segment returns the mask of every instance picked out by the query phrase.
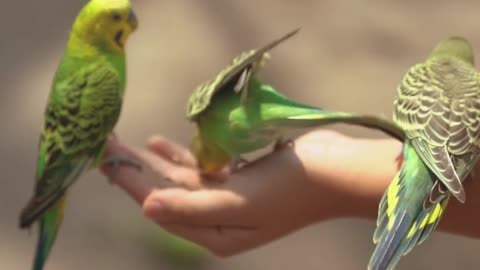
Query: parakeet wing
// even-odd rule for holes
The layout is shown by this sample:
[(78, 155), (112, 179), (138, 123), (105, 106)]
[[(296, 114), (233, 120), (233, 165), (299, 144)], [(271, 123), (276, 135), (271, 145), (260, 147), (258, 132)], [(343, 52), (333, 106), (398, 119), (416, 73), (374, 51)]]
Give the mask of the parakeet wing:
[(451, 37), (439, 43), (434, 49), (424, 64), (419, 64), (411, 68), (398, 88), (395, 104), (394, 119), (406, 132), (407, 139), (404, 144), (404, 162), (399, 172), (385, 193), (380, 204), (374, 240), (376, 247), (369, 264), (369, 270), (394, 270), (400, 258), (426, 239), (433, 232), (446, 208), (450, 195), (454, 195), (461, 201), (465, 200), (462, 184), (479, 158), (479, 100), (479, 78), (474, 66), (473, 49), (466, 39), (459, 37)]
[(466, 200), (461, 177), (460, 179), (452, 162), (451, 155), (461, 156), (468, 153), (478, 152), (479, 124), (480, 113), (476, 113), (480, 107), (478, 75), (474, 71), (460, 61), (450, 58), (445, 60), (430, 61), (426, 64), (419, 64), (410, 69), (398, 89), (395, 105), (396, 109), (394, 113), (395, 121), (403, 128), (410, 139), (418, 154), (426, 164), (455, 197), (461, 201)]
[(55, 84), (50, 97), (46, 112), (44, 124), (40, 140), (35, 195), (21, 214), (21, 227), (26, 227), (30, 225), (60, 198), (68, 187), (73, 183), (82, 172), (88, 169), (102, 150), (107, 137), (112, 130), (120, 111), (121, 102), (120, 89), (120, 81), (115, 70), (105, 62), (101, 61), (80, 69), (71, 76)]
[[(221, 71), (213, 80), (205, 82), (195, 89), (189, 99), (187, 107), (187, 118), (193, 120), (204, 111), (208, 107), (216, 93), (222, 89), (228, 84), (231, 83), (234, 78), (239, 78), (244, 70), (259, 60), (261, 62), (265, 54), (274, 47), (297, 33), (300, 29), (297, 29), (272, 42), (257, 50), (253, 50), (243, 53), (238, 57), (234, 59), (231, 65)], [(235, 82), (239, 79), (235, 80)]]

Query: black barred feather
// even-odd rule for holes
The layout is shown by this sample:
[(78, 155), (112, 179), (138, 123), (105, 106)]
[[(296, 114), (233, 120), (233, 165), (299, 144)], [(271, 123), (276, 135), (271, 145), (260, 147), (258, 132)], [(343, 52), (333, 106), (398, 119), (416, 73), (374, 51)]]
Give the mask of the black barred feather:
[(405, 130), (406, 136), (403, 166), (385, 193), (380, 204), (376, 230), (373, 241), (377, 244), (368, 268), (377, 270), (394, 269), (402, 256), (413, 250), (415, 246), (424, 242), (437, 226), (447, 206), (450, 196), (455, 196), (460, 202), (465, 202), (465, 192), (463, 188), (463, 182), (472, 171), (475, 164), (480, 158), (480, 78), (473, 64), (473, 51), (471, 45), (464, 38), (452, 37), (441, 42), (434, 50), (425, 63), (415, 65), (407, 73), (398, 88), (395, 100), (394, 121)]
[[(437, 176), (445, 187), (461, 202), (465, 202), (465, 194), (462, 184), (462, 180), (456, 172), (452, 162), (452, 156), (465, 156), (476, 155), (480, 153), (479, 143), (480, 129), (480, 83), (478, 74), (471, 64), (455, 57), (436, 57), (423, 64), (418, 64), (411, 68), (398, 88), (395, 104), (394, 119), (398, 125), (403, 128), (425, 163)], [(428, 200), (434, 203), (440, 199), (435, 196), (444, 196), (435, 189)], [(430, 205), (428, 201), (424, 205)]]
[(75, 75), (55, 85), (50, 97), (45, 115), (45, 119), (39, 146), (39, 162), (34, 196), (22, 212), (20, 218), (20, 224), (21, 228), (28, 227), (64, 194), (65, 190), (74, 182), (83, 171), (89, 168), (92, 163), (101, 153), (107, 138), (111, 132), (118, 118), (121, 107), (121, 97), (120, 93), (121, 83), (115, 70), (105, 61), (99, 61), (76, 71)]

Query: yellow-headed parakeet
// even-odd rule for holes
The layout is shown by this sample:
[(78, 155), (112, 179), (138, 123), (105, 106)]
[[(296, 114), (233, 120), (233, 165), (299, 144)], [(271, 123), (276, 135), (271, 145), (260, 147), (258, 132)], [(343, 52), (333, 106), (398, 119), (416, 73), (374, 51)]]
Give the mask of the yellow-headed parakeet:
[(49, 254), (62, 221), (67, 190), (84, 171), (100, 164), (107, 137), (111, 134), (120, 114), (126, 79), (125, 53), (124, 46), (129, 36), (137, 27), (137, 20), (132, 10), (129, 0), (90, 0), (83, 8), (74, 22), (64, 55), (57, 69), (49, 97), (40, 138), (35, 190), (32, 198), (20, 215), (20, 228), (29, 228), (33, 222), (40, 221), (39, 238), (33, 269), (38, 270), (42, 269)]

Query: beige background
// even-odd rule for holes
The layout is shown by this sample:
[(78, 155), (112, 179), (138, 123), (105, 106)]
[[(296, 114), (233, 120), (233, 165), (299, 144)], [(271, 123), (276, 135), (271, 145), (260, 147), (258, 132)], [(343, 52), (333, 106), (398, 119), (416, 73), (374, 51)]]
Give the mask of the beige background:
[[(129, 75), (125, 106), (117, 131), (121, 138), (135, 145), (142, 145), (146, 137), (154, 133), (166, 134), (186, 144), (193, 128), (183, 117), (184, 104), (189, 93), (197, 84), (212, 76), (242, 50), (254, 48), (298, 26), (302, 27), (301, 34), (274, 50), (272, 60), (262, 73), (262, 77), (292, 98), (333, 109), (386, 114), (390, 117), (394, 89), (408, 66), (423, 59), (436, 42), (452, 34), (465, 36), (480, 48), (479, 19), (480, 2), (439, 0), (368, 1), (348, 0), (259, 1), (185, 0), (170, 1), (136, 0), (134, 4), (141, 26), (128, 43)], [(0, 117), (1, 121), (0, 160), (2, 171), (0, 195), (0, 269), (29, 269), (35, 240), (35, 230), (30, 233), (17, 229), (17, 215), (32, 191), (38, 132), (51, 80), (65, 43), (72, 20), (85, 1), (75, 0), (3, 1), (0, 5), (0, 78), (1, 82)], [(137, 206), (117, 188), (113, 188), (96, 172), (91, 172), (75, 185), (62, 231), (48, 265), (48, 270), (105, 269), (162, 269), (162, 261), (131, 234), (156, 228), (143, 218)], [(316, 225), (259, 249), (228, 259), (212, 259), (205, 269), (365, 269), (373, 246), (370, 241), (374, 222), (345, 219)], [(436, 233), (431, 239), (402, 261), (400, 269), (479, 269), (478, 241)], [(378, 137), (382, 135), (359, 129), (340, 129), (361, 136)]]

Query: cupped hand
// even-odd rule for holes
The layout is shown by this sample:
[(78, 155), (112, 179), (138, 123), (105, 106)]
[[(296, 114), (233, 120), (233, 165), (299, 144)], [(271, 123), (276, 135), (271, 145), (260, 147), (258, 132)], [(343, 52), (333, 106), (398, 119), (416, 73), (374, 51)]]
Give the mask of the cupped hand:
[[(252, 163), (226, 179), (203, 179), (196, 167), (196, 161), (188, 149), (160, 136), (150, 138), (145, 149), (130, 147), (116, 140), (109, 141), (106, 155), (118, 155), (127, 156), (143, 163), (144, 171), (139, 171), (126, 166), (119, 168), (110, 178), (142, 206), (145, 216), (172, 232), (203, 246), (220, 256), (233, 255), (269, 242), (315, 222), (342, 216), (370, 217), (375, 215), (378, 200), (398, 167), (398, 156), (401, 149), (400, 144), (392, 140), (371, 140), (353, 139), (331, 131), (315, 131), (295, 140), (294, 145), (272, 154)], [(104, 166), (103, 171), (107, 174), (112, 173)]]

